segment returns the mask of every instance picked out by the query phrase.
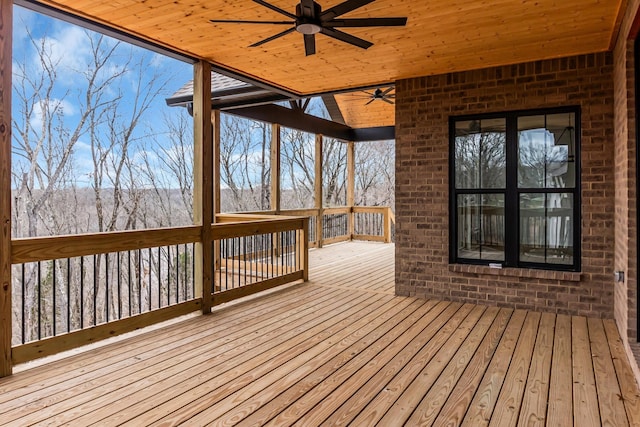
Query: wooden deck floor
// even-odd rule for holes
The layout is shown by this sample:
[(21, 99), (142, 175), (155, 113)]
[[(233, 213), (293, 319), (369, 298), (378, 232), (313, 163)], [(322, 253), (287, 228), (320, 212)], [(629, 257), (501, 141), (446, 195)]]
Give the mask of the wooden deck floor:
[(540, 425), (559, 426), (640, 426), (640, 397), (613, 322), (393, 296), (393, 245), (348, 243), (312, 252), (310, 282), (217, 310), (210, 316), (198, 316), (142, 335), (0, 379), (0, 425), (174, 425), (321, 425), (447, 425), (482, 426)]

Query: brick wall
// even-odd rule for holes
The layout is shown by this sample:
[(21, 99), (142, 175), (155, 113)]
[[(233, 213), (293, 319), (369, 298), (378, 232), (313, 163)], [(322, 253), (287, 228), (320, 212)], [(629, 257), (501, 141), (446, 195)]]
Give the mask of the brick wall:
[[(411, 295), (477, 303), (610, 318), (614, 316), (614, 198), (613, 54), (609, 53), (595, 54), (443, 75), (403, 80), (396, 84), (396, 292), (400, 295)], [(538, 270), (518, 269), (495, 270), (479, 266), (448, 265), (449, 236), (448, 153), (449, 146), (448, 117), (455, 115), (554, 107), (581, 105), (582, 123), (581, 159), (582, 166), (582, 273), (558, 273)]]
[[(615, 283), (614, 304), (614, 315), (619, 330), (630, 356), (634, 353), (636, 360), (640, 366), (640, 346), (638, 342), (637, 315), (637, 251), (636, 168), (636, 112), (634, 43), (626, 37), (637, 13), (640, 1), (636, 0), (629, 3), (621, 25), (620, 35), (614, 50), (614, 84), (615, 166), (615, 269), (625, 272), (625, 283)], [(636, 369), (636, 376), (640, 382), (640, 369)]]

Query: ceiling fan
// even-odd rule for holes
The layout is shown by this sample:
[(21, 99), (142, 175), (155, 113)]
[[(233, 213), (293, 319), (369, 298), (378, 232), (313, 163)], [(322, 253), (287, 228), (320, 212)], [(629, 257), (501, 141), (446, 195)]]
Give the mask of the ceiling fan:
[(281, 32), (251, 45), (249, 47), (257, 47), (296, 31), (304, 35), (305, 53), (308, 56), (316, 53), (315, 35), (319, 33), (364, 49), (371, 47), (373, 43), (336, 29), (343, 28), (390, 26), (405, 26), (407, 21), (407, 17), (379, 18), (351, 18), (335, 19), (345, 14), (375, 1), (376, 0), (347, 0), (322, 12), (322, 6), (313, 0), (301, 0), (297, 6), (295, 15), (262, 0), (252, 0), (259, 4), (289, 18), (291, 21), (262, 21), (240, 20), (210, 20), (215, 24), (222, 23), (291, 25), (293, 26)]
[(368, 105), (378, 100), (393, 105), (395, 102), (391, 100), (395, 98), (395, 93), (391, 93), (395, 88), (393, 85), (385, 89), (383, 88), (376, 88), (374, 92), (364, 90), (359, 92), (353, 93), (353, 98), (356, 99), (369, 100), (364, 105)]

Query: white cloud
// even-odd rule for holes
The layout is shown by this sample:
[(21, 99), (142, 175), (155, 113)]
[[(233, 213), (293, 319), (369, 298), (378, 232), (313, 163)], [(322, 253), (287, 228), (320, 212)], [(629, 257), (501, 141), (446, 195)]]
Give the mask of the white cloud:
[(75, 106), (69, 102), (63, 99), (57, 99), (53, 98), (48, 100), (43, 100), (36, 104), (35, 105), (30, 121), (32, 128), (39, 132), (47, 116), (52, 116), (59, 114), (65, 117), (69, 117), (75, 115), (77, 112)]
[[(45, 36), (35, 41), (38, 46), (43, 46), (45, 54), (47, 55), (57, 74), (58, 80), (68, 85), (72, 85), (77, 84), (76, 79), (77, 72), (86, 70), (91, 55), (91, 51), (85, 30), (79, 27), (67, 25), (54, 34)], [(34, 50), (30, 61), (35, 70), (43, 71), (44, 67), (41, 60)]]

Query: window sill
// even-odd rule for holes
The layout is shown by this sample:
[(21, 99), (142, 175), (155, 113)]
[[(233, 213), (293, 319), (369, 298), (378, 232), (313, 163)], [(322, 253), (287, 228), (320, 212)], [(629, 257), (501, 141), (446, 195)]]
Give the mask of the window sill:
[(492, 275), (499, 276), (529, 278), (578, 282), (581, 280), (581, 272), (575, 272), (531, 269), (525, 268), (494, 268), (484, 265), (456, 264), (449, 264), (449, 271), (459, 273), (466, 273)]

